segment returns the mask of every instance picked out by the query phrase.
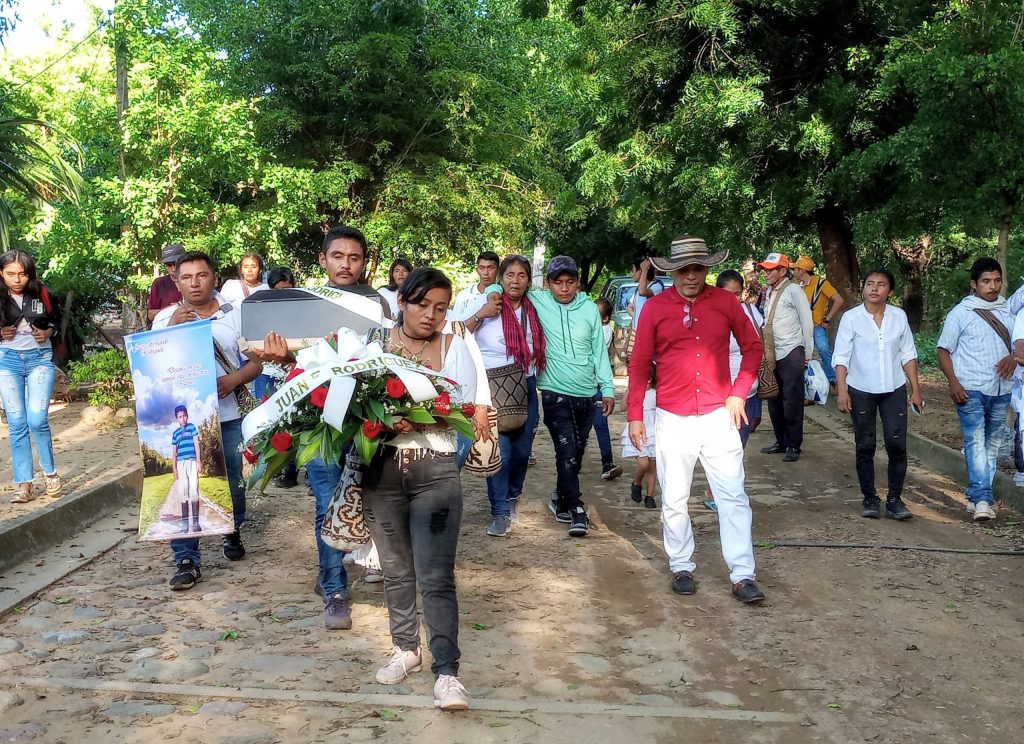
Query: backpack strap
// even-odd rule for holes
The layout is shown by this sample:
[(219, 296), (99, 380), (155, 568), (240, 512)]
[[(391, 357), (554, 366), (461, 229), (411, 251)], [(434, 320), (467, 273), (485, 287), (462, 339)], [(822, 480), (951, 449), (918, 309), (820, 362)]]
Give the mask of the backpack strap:
[(973, 311), (989, 325), (1000, 338), (1006, 346), (1009, 353), (1014, 353), (1009, 330), (990, 309), (974, 308)]
[(824, 285), (826, 281), (824, 278), (816, 277), (816, 283), (815, 287), (812, 291), (812, 296), (810, 305), (812, 313), (822, 294)]

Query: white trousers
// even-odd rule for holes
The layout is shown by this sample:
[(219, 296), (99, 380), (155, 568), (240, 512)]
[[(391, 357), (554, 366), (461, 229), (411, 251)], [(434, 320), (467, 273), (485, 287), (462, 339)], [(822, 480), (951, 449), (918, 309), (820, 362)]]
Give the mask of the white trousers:
[(658, 408), (656, 412), (655, 442), (658, 480), (661, 488), (664, 544), (672, 572), (693, 571), (696, 566), (692, 559), (695, 545), (688, 504), (695, 465), (700, 460), (717, 504), (722, 551), (733, 583), (756, 578), (751, 531), (752, 513), (744, 485), (743, 450), (738, 430), (733, 428), (727, 410), (723, 407), (711, 413), (700, 415), (680, 416)]
[(177, 461), (178, 480), (181, 481), (180, 491), (183, 501), (199, 501), (198, 468), (198, 462), (194, 459)]

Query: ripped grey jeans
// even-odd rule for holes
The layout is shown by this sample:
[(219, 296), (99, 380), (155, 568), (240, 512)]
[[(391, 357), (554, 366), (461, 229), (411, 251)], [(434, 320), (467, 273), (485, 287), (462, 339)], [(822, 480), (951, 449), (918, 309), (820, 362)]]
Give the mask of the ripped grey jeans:
[(457, 675), (460, 656), (458, 641), (459, 616), (454, 569), (462, 512), (462, 492), (454, 455), (425, 451), (395, 450), (389, 447), (384, 450), (378, 472), (364, 481), (362, 497), (364, 517), (378, 550), (385, 581), (385, 592), (393, 644), (404, 650), (413, 650), (420, 646), (416, 601), (417, 585), (421, 594), (434, 675)]

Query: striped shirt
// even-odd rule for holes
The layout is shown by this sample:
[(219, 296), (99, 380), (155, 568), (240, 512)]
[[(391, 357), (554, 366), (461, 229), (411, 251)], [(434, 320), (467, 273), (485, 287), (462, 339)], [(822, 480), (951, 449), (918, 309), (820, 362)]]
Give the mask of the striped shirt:
[(177, 460), (196, 460), (196, 448), (195, 441), (198, 436), (197, 428), (190, 422), (184, 426), (177, 429), (172, 436), (172, 443), (177, 449)]
[[(990, 306), (994, 303), (982, 303), (973, 296), (969, 296), (956, 305), (947, 316), (937, 343), (938, 348), (946, 349), (950, 353), (956, 377), (964, 388), (992, 396), (1007, 395), (1013, 390), (1013, 380), (1000, 379), (995, 368), (997, 363), (1009, 354), (1006, 345), (994, 329), (972, 310), (973, 306)], [(991, 308), (996, 316), (1006, 325), (1008, 331), (1012, 331), (1013, 320), (1004, 303), (1000, 308)]]

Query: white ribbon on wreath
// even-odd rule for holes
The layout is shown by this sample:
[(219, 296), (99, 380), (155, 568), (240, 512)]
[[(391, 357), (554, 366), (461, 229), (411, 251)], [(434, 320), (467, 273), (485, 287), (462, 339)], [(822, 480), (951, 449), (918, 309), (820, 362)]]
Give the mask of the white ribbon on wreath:
[(355, 375), (369, 371), (386, 370), (396, 375), (404, 384), (413, 400), (419, 403), (435, 398), (439, 393), (431, 379), (444, 378), (441, 374), (398, 355), (384, 352), (378, 343), (366, 345), (351, 329), (343, 328), (338, 330), (337, 351), (325, 340), (296, 353), (297, 366), (305, 371), (282, 385), (276, 393), (246, 416), (242, 422), (242, 442), (247, 442), (294, 410), (301, 401), (326, 382), (330, 382), (322, 416), (323, 421), (337, 430), (342, 430), (356, 384)]

